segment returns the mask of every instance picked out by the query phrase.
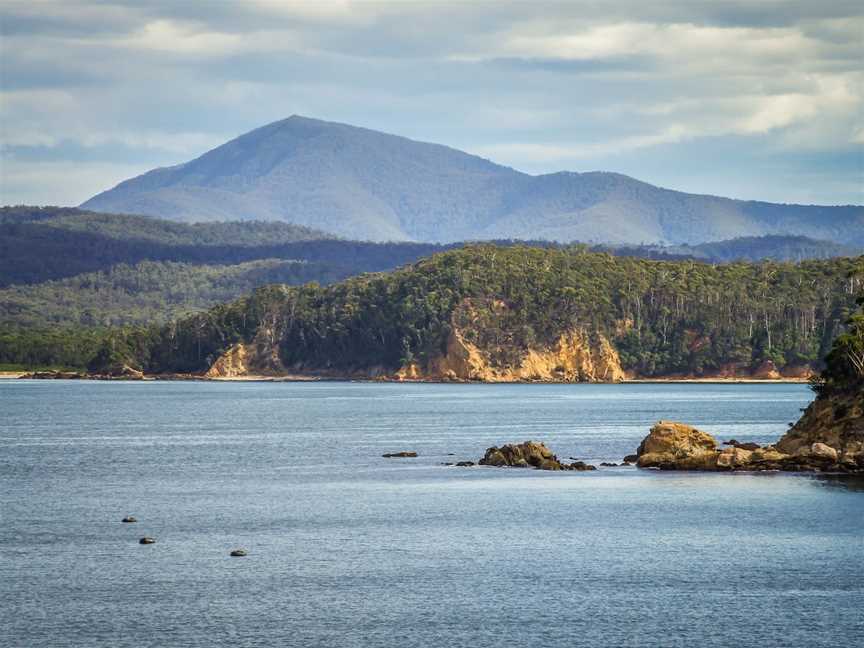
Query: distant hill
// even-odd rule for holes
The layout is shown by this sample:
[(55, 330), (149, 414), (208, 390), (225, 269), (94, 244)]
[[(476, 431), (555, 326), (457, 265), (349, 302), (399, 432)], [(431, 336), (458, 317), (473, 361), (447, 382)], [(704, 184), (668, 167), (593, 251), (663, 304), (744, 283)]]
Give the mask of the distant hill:
[(564, 172), (533, 176), (454, 149), (347, 125), (294, 116), (251, 131), (184, 164), (156, 169), (125, 182), (88, 200), (81, 207), (97, 211), (145, 214), (183, 221), (263, 220), (282, 221), (312, 227), (353, 239), (451, 242), (463, 240), (523, 239), (622, 244), (696, 244), (732, 238), (773, 234), (803, 236), (864, 247), (864, 206), (831, 207), (775, 204), (684, 193), (656, 187), (620, 174), (600, 172), (580, 173)]
[(684, 257), (707, 262), (719, 263), (768, 260), (797, 262), (812, 259), (824, 259), (856, 256), (864, 252), (864, 248), (800, 236), (769, 235), (760, 237), (743, 237), (727, 240), (692, 245), (619, 247), (605, 246), (596, 246), (596, 250), (607, 250), (618, 255), (629, 255), (647, 258), (669, 258)]

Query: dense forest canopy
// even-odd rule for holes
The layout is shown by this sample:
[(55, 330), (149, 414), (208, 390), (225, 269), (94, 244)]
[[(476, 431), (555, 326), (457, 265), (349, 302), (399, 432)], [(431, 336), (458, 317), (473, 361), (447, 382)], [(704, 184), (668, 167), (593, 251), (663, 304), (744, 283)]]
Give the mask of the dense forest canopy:
[[(768, 262), (712, 265), (689, 261), (653, 261), (588, 252), (584, 248), (544, 249), (515, 246), (476, 245), (435, 255), (397, 272), (359, 276), (324, 288), (316, 284), (265, 287), (240, 300), (162, 327), (112, 333), (102, 356), (135, 364), (149, 371), (200, 372), (233, 343), (267, 335), (277, 347), (284, 365), (348, 370), (372, 366), (396, 368), (408, 361), (423, 362), (440, 353), (453, 324), (460, 325), (460, 306), (469, 299), (474, 306), (471, 317), (485, 325), (465, 328), (469, 341), (501, 351), (502, 356), (554, 341), (566, 329), (581, 328), (608, 336), (619, 351), (625, 368), (641, 376), (656, 376), (680, 373), (699, 375), (732, 364), (750, 367), (769, 360), (779, 366), (819, 363), (853, 311), (862, 279), (853, 275), (855, 260), (810, 261), (798, 264)], [(501, 301), (507, 309), (490, 312)]]

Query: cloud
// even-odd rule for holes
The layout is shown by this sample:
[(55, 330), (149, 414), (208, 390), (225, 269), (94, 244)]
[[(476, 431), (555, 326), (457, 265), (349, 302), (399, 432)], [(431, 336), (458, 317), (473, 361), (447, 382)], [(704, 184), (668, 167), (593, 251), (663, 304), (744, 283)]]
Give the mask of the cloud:
[[(531, 172), (594, 168), (617, 170), (675, 188), (726, 192), (762, 190), (760, 197), (793, 195), (805, 181), (810, 195), (824, 202), (860, 202), (862, 185), (864, 17), (859, 3), (766, 0), (758, 3), (730, 0), (695, 2), (636, 0), (517, 3), (350, 2), (287, 3), (265, 0), (207, 3), (67, 0), (63, 2), (5, 3), (0, 10), (0, 135), (3, 193), (42, 203), (47, 184), (32, 181), (41, 163), (47, 176), (74, 168), (88, 188), (101, 176), (104, 189), (121, 177), (110, 169), (139, 169), (179, 163), (247, 130), (294, 113), (347, 122), (466, 149)], [(59, 179), (50, 193), (71, 203), (80, 199), (79, 186)], [(722, 149), (728, 163), (700, 166), (694, 159), (720, 159)], [(842, 162), (822, 168), (826, 154)]]

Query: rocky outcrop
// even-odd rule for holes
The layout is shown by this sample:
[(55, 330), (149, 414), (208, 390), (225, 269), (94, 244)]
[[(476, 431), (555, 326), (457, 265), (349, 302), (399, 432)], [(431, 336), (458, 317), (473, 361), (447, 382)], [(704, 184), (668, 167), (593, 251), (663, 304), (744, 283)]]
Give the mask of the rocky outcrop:
[(101, 372), (88, 373), (73, 371), (61, 371), (57, 370), (39, 371), (24, 373), (17, 377), (21, 379), (62, 379), (66, 380), (75, 379), (108, 380), (144, 380), (145, 376), (143, 372), (125, 364), (119, 365), (104, 368)]
[(399, 451), (401, 452), (386, 453), (381, 456), (384, 458), (416, 458), (418, 455), (418, 453), (414, 451)]
[(671, 468), (689, 470), (708, 470), (716, 468), (717, 442), (712, 436), (691, 426), (679, 423), (659, 421), (652, 429), (650, 433), (642, 442), (637, 451), (637, 466), (644, 468)]
[(736, 443), (721, 449), (712, 436), (686, 424), (660, 421), (651, 430), (640, 445), (637, 454), (637, 467), (671, 470), (735, 471), (758, 471), (775, 470), (805, 472), (853, 472), (864, 471), (864, 465), (859, 454), (847, 454), (850, 449), (856, 450), (859, 446), (843, 446), (839, 449), (827, 443), (810, 439), (784, 439), (775, 446), (760, 447), (756, 444), (744, 444)]
[(837, 454), (837, 461), (846, 466), (856, 466), (864, 469), (864, 392), (835, 394), (822, 398), (817, 398), (805, 411), (801, 418), (777, 443), (778, 450), (790, 454), (799, 454), (806, 451), (821, 456), (829, 456), (823, 447), (835, 450)]
[(415, 363), (402, 367), (396, 374), (396, 379), (405, 380), (474, 381), (483, 382), (617, 382), (626, 378), (618, 354), (608, 339), (599, 334), (592, 336), (578, 329), (564, 332), (552, 346), (541, 348), (528, 348), (522, 355), (520, 362), (514, 365), (502, 365), (495, 362), (489, 353), (468, 341), (460, 329), (453, 328), (448, 338), (444, 353), (432, 359), (424, 369)]
[(595, 467), (580, 461), (569, 464), (561, 462), (553, 452), (542, 443), (533, 441), (526, 441), (520, 444), (509, 444), (499, 447), (491, 447), (487, 449), (485, 455), (478, 463), (484, 465), (502, 467), (527, 468), (531, 467), (542, 470), (558, 471), (565, 470), (595, 470)]

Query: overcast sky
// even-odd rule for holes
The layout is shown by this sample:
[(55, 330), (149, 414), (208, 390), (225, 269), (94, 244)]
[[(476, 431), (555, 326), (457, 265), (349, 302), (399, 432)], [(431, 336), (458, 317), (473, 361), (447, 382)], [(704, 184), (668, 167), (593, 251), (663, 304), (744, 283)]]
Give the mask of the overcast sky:
[(184, 162), (245, 131), (294, 114), (344, 122), (452, 146), (528, 172), (610, 170), (679, 190), (769, 201), (833, 204), (864, 203), (864, 3), (824, 0), (794, 2), (750, 1), (508, 3), (354, 2), (196, 2), (48, 2), (4, 0), (0, 4), (0, 129), (0, 204), (76, 204), (130, 176), (152, 168)]

